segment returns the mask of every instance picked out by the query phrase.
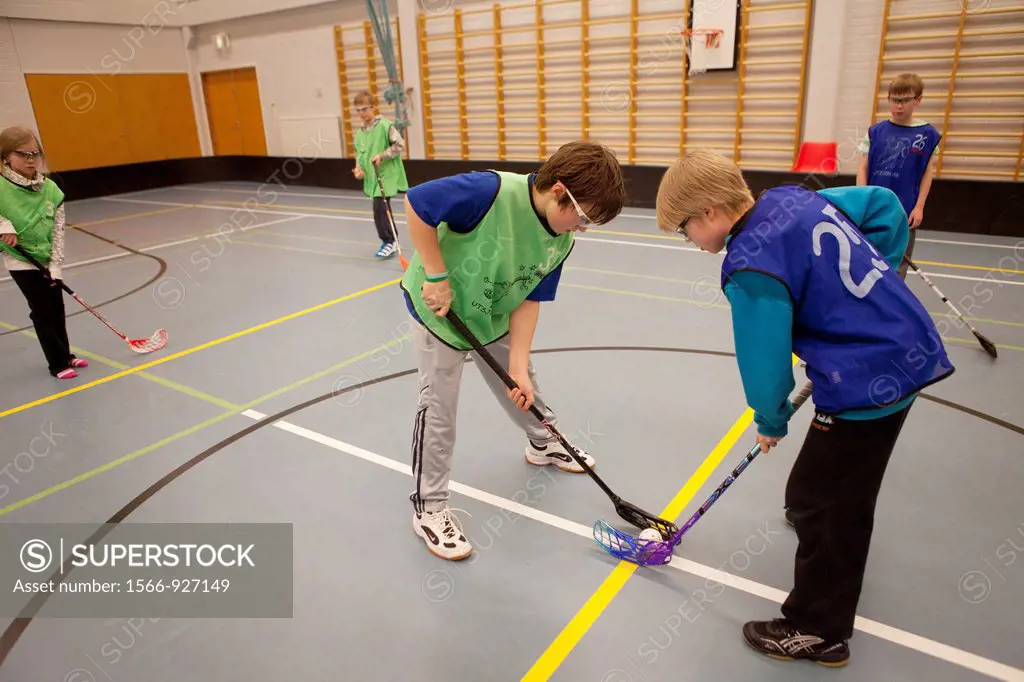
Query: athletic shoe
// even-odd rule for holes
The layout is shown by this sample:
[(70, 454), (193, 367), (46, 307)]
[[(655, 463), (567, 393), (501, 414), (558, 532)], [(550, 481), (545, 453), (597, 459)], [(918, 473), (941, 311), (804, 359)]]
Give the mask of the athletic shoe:
[(88, 360), (78, 358), (76, 357), (72, 357), (71, 362), (71, 368), (84, 368), (89, 366)]
[(447, 506), (440, 510), (433, 512), (414, 513), (413, 522), (414, 532), (424, 540), (429, 551), (442, 558), (453, 561), (460, 560), (468, 556), (474, 550), (465, 535), (457, 518), (452, 514), (452, 510)]
[[(559, 470), (571, 473), (584, 473), (584, 469), (576, 461), (565, 449), (558, 440), (544, 445), (539, 445), (529, 440), (525, 452), (526, 460), (531, 464), (539, 466), (555, 465)], [(596, 467), (595, 459), (580, 448), (576, 448), (578, 454), (587, 464), (592, 469)]]
[(777, 618), (770, 621), (748, 621), (743, 628), (743, 634), (746, 641), (750, 646), (760, 653), (777, 660), (791, 660), (806, 659), (827, 667), (843, 667), (849, 662), (850, 652), (847, 641), (828, 642), (817, 636), (800, 631), (785, 619)]
[(78, 373), (72, 368), (67, 368), (55, 374), (54, 376), (59, 379), (71, 379), (77, 377)]
[(392, 241), (391, 243), (383, 242), (376, 253), (376, 257), (382, 259), (392, 257), (397, 251), (396, 246)]

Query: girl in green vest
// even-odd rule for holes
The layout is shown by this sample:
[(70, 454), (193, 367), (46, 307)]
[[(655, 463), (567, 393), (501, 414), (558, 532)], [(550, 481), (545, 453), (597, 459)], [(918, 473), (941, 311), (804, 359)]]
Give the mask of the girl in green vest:
[[(65, 223), (64, 194), (42, 171), (43, 157), (39, 140), (31, 130), (16, 125), (0, 133), (0, 220), (0, 245), (8, 271), (26, 298), (37, 337), (48, 363), (50, 374), (63, 380), (77, 377), (75, 369), (88, 366), (87, 360), (76, 358), (71, 352), (66, 328), (62, 289), (59, 284), (64, 256), (64, 231)], [(19, 246), (49, 269), (49, 279), (17, 251), (14, 246)]]
[[(390, 258), (396, 253), (395, 239), (388, 218), (385, 201), (409, 188), (402, 158), (404, 139), (391, 121), (379, 115), (374, 97), (370, 92), (362, 91), (355, 96), (354, 105), (363, 125), (355, 134), (356, 165), (353, 170), (354, 177), (363, 180), (363, 192), (373, 199), (374, 220), (381, 243), (376, 254), (377, 258)], [(381, 196), (377, 178), (378, 172), (386, 195)]]

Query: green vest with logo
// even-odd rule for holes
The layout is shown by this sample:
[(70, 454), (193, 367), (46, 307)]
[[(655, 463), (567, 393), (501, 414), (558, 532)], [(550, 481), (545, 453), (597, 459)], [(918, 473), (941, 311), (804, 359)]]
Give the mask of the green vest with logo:
[[(361, 129), (356, 132), (354, 140), (357, 162), (365, 174), (363, 181), (363, 192), (371, 197), (380, 197), (380, 192), (376, 177), (377, 170), (371, 162), (373, 157), (386, 151), (390, 146), (390, 133), (393, 123), (382, 117), (373, 128), (367, 131)], [(381, 179), (387, 196), (395, 196), (399, 191), (404, 192), (409, 188), (407, 178), (401, 156), (381, 161), (379, 168)]]
[[(40, 190), (20, 186), (4, 177), (0, 177), (0, 215), (12, 223), (18, 235), (18, 244), (44, 266), (50, 263), (52, 245), (51, 241), (56, 211), (65, 198), (60, 188), (48, 177)], [(15, 250), (0, 242), (0, 247), (4, 252), (21, 261), (28, 262), (25, 258)]]
[[(492, 171), (500, 177), (499, 191), (491, 207), (476, 227), (467, 234), (452, 232), (444, 221), (436, 227), (441, 253), (448, 272), (452, 296), (451, 308), (484, 346), (508, 334), (511, 313), (517, 309), (543, 278), (557, 268), (569, 254), (574, 244), (573, 232), (554, 236), (544, 227), (533, 208), (529, 175)], [(471, 350), (471, 346), (447, 319), (439, 317), (422, 301), (422, 289), (426, 273), (418, 252), (413, 257), (402, 280), (402, 288), (408, 292), (418, 316), (433, 334), (450, 346), (462, 350)]]

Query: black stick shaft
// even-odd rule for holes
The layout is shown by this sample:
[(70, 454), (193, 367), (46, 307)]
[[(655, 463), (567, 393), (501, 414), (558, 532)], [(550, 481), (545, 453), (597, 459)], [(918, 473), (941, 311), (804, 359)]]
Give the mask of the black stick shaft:
[[(448, 310), (447, 318), (470, 344), (477, 353), (502, 380), (510, 390), (518, 389), (518, 386), (496, 359), (483, 347), (479, 341), (451, 309)], [(563, 435), (549, 423), (536, 404), (532, 404), (529, 410), (562, 445), (574, 460), (582, 466), (585, 470), (613, 501), (617, 502), (619, 498), (603, 481), (583, 459), (577, 455), (576, 451)]]

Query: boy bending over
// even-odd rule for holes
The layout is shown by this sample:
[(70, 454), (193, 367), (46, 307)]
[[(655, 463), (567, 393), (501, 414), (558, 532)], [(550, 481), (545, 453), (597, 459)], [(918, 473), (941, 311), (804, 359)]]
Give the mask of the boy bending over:
[(794, 387), (792, 354), (804, 360), (816, 411), (789, 478), (784, 499), (798, 537), (794, 587), (782, 607), (782, 618), (746, 623), (742, 631), (747, 642), (759, 652), (780, 659), (808, 659), (827, 666), (845, 666), (869, 550), (875, 507), (886, 466), (917, 392), (954, 372), (931, 318), (896, 272), (908, 240), (907, 216), (894, 192), (881, 187), (845, 187), (814, 192), (795, 186), (774, 187), (754, 199), (737, 165), (720, 155), (699, 150), (675, 161), (662, 178), (657, 199), (657, 219), (661, 230), (680, 233), (703, 250), (717, 254), (727, 247), (720, 278), (731, 307), (738, 367), (749, 406), (753, 410), (762, 453), (784, 438), (793, 409), (788, 397)]

